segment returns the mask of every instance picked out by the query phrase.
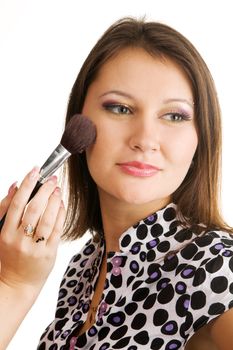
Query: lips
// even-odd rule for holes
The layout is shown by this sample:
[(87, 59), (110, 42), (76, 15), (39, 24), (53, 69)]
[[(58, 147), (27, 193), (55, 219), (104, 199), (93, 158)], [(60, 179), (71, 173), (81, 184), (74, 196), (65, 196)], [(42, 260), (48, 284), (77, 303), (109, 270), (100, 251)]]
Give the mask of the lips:
[(160, 171), (161, 169), (157, 167), (146, 163), (136, 161), (133, 161), (129, 162), (120, 163), (116, 164), (121, 168), (122, 171), (130, 175), (138, 177), (149, 177), (154, 175)]

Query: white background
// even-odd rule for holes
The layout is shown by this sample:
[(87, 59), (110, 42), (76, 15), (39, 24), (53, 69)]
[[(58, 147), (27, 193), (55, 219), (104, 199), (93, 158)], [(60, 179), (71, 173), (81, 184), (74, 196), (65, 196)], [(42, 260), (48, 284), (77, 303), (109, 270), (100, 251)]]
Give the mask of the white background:
[[(223, 167), (222, 206), (225, 219), (233, 226), (233, 220), (231, 200), (233, 192), (232, 177), (233, 130), (232, 111), (233, 50), (232, 35), (233, 28), (231, 2), (226, 0), (188, 0), (116, 0), (81, 1), (75, 0), (0, 0), (0, 152), (1, 156), (0, 175), (0, 197), (4, 196), (10, 184), (17, 180), (21, 181), (23, 176), (35, 165), (41, 165), (47, 157), (60, 141), (68, 97), (72, 86), (83, 61), (98, 38), (109, 25), (120, 17), (128, 15), (135, 16), (142, 16), (171, 25), (190, 39), (205, 59), (214, 77), (219, 96), (223, 117)], [(38, 300), (29, 313), (8, 349), (13, 350), (19, 349), (29, 350), (36, 349), (39, 337), (47, 325), (53, 318), (59, 283), (68, 262), (73, 254), (79, 250), (87, 236), (83, 241), (63, 244), (60, 246), (56, 265)]]

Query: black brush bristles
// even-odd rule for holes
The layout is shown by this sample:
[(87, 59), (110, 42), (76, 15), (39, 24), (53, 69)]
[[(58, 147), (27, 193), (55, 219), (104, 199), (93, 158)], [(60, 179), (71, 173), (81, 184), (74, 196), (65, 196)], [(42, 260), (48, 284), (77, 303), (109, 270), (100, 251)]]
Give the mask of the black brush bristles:
[(72, 154), (80, 153), (83, 151), (95, 141), (96, 137), (96, 128), (93, 122), (88, 118), (80, 114), (75, 114), (70, 120), (67, 124), (64, 132), (61, 139), (61, 145), (68, 151)]

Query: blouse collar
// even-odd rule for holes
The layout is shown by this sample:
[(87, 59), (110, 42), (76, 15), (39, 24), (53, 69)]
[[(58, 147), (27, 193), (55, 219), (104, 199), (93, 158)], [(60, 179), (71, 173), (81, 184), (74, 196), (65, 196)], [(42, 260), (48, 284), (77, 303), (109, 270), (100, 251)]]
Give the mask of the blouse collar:
[[(162, 235), (169, 236), (173, 236), (177, 232), (179, 224), (180, 223), (177, 216), (177, 205), (173, 203), (168, 204), (168, 205), (138, 222), (134, 225), (129, 228), (120, 236), (119, 241), (120, 252), (125, 253), (130, 252), (137, 255), (137, 250), (141, 250), (142, 246), (146, 246), (148, 249), (155, 248), (158, 238)], [(110, 252), (110, 254), (114, 252)]]

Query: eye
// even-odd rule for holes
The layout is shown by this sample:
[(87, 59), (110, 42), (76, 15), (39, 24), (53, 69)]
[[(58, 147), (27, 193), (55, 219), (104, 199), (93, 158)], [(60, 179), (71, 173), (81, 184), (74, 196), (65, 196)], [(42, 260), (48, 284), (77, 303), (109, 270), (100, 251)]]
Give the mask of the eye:
[(174, 113), (172, 112), (173, 113), (168, 113), (163, 116), (163, 119), (165, 119), (169, 121), (177, 123), (185, 121), (191, 120), (191, 118), (188, 114), (175, 112)]
[(105, 109), (112, 112), (112, 113), (117, 114), (131, 114), (131, 110), (126, 106), (122, 104), (104, 103), (103, 105), (104, 109)]

